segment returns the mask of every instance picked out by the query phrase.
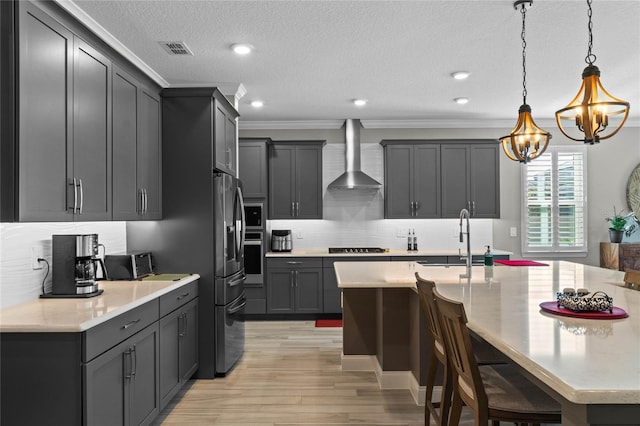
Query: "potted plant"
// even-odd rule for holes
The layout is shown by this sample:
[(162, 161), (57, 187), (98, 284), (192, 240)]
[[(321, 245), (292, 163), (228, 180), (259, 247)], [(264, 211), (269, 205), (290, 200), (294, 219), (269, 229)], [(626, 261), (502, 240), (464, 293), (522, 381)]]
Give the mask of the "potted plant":
[(623, 215), (623, 211), (617, 212), (614, 205), (614, 214), (606, 219), (610, 224), (609, 230), (610, 242), (615, 243), (622, 243), (623, 234), (627, 225), (626, 216)]

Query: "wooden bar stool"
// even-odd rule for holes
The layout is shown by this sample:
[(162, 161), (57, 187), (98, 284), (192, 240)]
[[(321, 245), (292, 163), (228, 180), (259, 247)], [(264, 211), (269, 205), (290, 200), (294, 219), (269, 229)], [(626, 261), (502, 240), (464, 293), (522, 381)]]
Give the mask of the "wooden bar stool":
[(462, 303), (445, 298), (434, 288), (433, 293), (435, 299), (442, 333), (452, 372), (452, 400), (448, 425), (458, 425), (463, 403), (474, 411), (476, 425), (487, 425), (489, 420), (523, 424), (561, 423), (561, 405), (531, 382), (510, 364), (486, 365), (479, 366), (474, 355), (467, 323), (466, 314)]
[[(425, 415), (425, 425), (430, 425), (430, 416), (433, 417), (438, 426), (442, 426), (446, 425), (448, 420), (452, 395), (451, 384), (451, 371), (447, 359), (445, 345), (441, 330), (433, 293), (435, 286), (435, 282), (422, 279), (416, 271), (416, 283), (418, 290), (421, 311), (422, 311), (427, 323), (427, 327), (433, 340), (431, 347), (431, 351), (432, 355), (429, 361), (426, 380)], [(443, 372), (443, 379), (441, 396), (439, 402), (433, 402), (433, 390), (439, 364)]]

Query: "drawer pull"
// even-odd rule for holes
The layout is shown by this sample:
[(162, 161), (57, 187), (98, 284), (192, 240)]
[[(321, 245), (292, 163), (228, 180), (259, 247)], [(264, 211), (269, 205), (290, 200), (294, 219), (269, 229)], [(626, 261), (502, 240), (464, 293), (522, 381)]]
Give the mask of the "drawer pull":
[(137, 319), (137, 320), (132, 321), (128, 323), (124, 324), (122, 328), (126, 330), (127, 329), (136, 324), (141, 321), (139, 320), (141, 319)]
[(300, 265), (304, 262), (298, 261), (288, 261), (287, 264), (294, 265)]
[(176, 300), (180, 300), (188, 296), (189, 296), (190, 293), (188, 292), (186, 293), (184, 293), (176, 298)]

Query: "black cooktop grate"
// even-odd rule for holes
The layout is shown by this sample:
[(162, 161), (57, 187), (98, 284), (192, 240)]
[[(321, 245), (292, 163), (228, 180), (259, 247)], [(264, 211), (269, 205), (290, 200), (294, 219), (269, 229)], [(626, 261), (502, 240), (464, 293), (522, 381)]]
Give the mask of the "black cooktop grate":
[(386, 250), (382, 248), (376, 247), (331, 247), (328, 249), (329, 253), (384, 253)]

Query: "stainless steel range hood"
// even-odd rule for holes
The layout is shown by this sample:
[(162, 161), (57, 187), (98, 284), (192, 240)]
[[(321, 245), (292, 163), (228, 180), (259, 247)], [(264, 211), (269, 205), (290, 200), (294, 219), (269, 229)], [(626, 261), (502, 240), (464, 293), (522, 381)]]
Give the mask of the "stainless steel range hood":
[(356, 119), (347, 119), (345, 122), (345, 141), (346, 145), (345, 150), (346, 155), (345, 160), (346, 171), (332, 182), (328, 185), (328, 189), (349, 189), (378, 190), (382, 185), (377, 181), (361, 171), (360, 133), (361, 125), (360, 120)]

